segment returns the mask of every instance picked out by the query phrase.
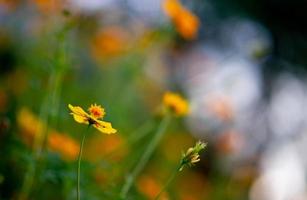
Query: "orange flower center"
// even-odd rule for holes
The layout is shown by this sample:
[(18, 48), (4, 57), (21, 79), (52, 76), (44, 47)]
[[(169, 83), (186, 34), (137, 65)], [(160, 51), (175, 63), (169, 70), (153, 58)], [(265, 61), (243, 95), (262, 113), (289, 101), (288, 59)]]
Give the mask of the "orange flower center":
[(88, 110), (90, 112), (91, 116), (92, 116), (97, 119), (100, 118), (101, 118), (105, 115), (105, 111), (104, 110), (101, 106), (94, 104), (93, 106), (92, 104)]

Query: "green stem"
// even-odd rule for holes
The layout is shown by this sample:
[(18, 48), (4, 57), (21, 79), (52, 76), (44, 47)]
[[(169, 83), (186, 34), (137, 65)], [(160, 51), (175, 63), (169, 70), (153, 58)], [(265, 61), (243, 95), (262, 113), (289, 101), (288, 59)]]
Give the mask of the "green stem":
[(41, 132), (36, 134), (34, 139), (32, 156), (33, 158), (28, 165), (21, 189), (19, 200), (27, 199), (31, 192), (36, 176), (38, 169), (38, 165), (40, 161), (42, 161), (44, 150), (45, 145), (47, 141), (49, 129), (50, 117), (57, 116), (60, 94), (63, 73), (65, 72), (66, 64), (67, 66), (66, 59), (66, 54), (67, 50), (65, 46), (66, 42), (63, 40), (58, 44), (62, 44), (58, 48), (59, 53), (54, 56), (55, 61), (56, 61), (54, 69), (51, 74), (49, 82), (50, 83), (48, 91), (46, 96), (41, 107), (39, 118), (43, 125)]
[[(131, 146), (135, 145), (138, 142), (150, 133), (154, 126), (154, 122), (152, 121), (148, 121), (136, 130), (132, 135), (127, 138), (127, 143)], [(125, 147), (123, 146), (119, 146), (105, 155), (104, 154), (104, 158), (108, 158), (118, 151), (123, 149)]]
[(77, 200), (80, 200), (80, 176), (81, 166), (81, 162), (83, 150), (84, 143), (86, 136), (87, 133), (90, 126), (90, 124), (87, 129), (88, 130), (84, 132), (83, 135), (81, 142), (78, 158), (78, 163), (77, 178)]
[(40, 160), (42, 155), (44, 143), (46, 140), (49, 128), (49, 119), (48, 106), (50, 103), (52, 108), (54, 106), (54, 102), (50, 100), (50, 96), (54, 96), (56, 93), (56, 87), (57, 87), (54, 81), (57, 75), (56, 73), (52, 73), (52, 74), (49, 81), (50, 83), (49, 91), (51, 92), (51, 95), (47, 94), (40, 109), (39, 120), (40, 118), (42, 125), (43, 123), (42, 130), (36, 134), (34, 138), (33, 149), (32, 155), (33, 157), (29, 164), (28, 163), (27, 169), (20, 193), (19, 200), (22, 200), (27, 199), (31, 192), (34, 183), (39, 160)]
[(182, 166), (182, 164), (180, 164), (173, 172), (169, 178), (166, 183), (155, 198), (155, 200), (158, 200), (162, 194), (172, 182), (178, 173), (179, 173)]
[(162, 137), (171, 119), (171, 116), (169, 115), (165, 115), (158, 128), (156, 133), (146, 149), (144, 153), (140, 159), (137, 165), (132, 172), (127, 177), (124, 186), (123, 186), (121, 191), (120, 196), (122, 199), (126, 199), (127, 194), (129, 191), (132, 185), (139, 174), (143, 169), (146, 165), (155, 149)]
[(154, 121), (152, 121), (154, 120), (148, 121), (141, 126), (141, 127), (136, 130), (134, 134), (133, 134), (129, 137), (127, 139), (130, 144), (134, 144), (139, 141), (146, 136), (147, 136), (148, 132), (149, 134), (152, 129), (153, 129), (154, 125)]

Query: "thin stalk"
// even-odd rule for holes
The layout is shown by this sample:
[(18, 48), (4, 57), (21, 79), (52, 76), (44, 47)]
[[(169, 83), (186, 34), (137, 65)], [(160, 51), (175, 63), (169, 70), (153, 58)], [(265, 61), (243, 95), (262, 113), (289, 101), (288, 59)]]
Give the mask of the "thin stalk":
[[(34, 138), (33, 149), (33, 153), (32, 151), (33, 158), (30, 162), (27, 167), (27, 169), (21, 190), (20, 197), (19, 195), (19, 200), (22, 200), (27, 199), (30, 194), (34, 181), (37, 168), (38, 161), (41, 157), (43, 148), (44, 141), (47, 136), (49, 125), (49, 120), (48, 105), (54, 105), (50, 101), (49, 95), (48, 94), (45, 98), (40, 110), (39, 119), (41, 119), (42, 127), (41, 131), (36, 133)], [(52, 73), (52, 74), (49, 81), (50, 83), (49, 91), (51, 91), (51, 95), (54, 95), (56, 92), (56, 86), (54, 82), (56, 74), (57, 73)]]
[(80, 200), (80, 176), (81, 166), (81, 162), (83, 150), (84, 143), (85, 141), (86, 135), (90, 126), (90, 124), (87, 129), (83, 134), (83, 136), (81, 142), (78, 158), (78, 162), (77, 177), (77, 200)]
[(172, 173), (170, 177), (168, 179), (166, 183), (162, 188), (158, 194), (155, 198), (155, 200), (158, 200), (162, 194), (173, 181), (174, 179), (180, 171), (180, 170), (182, 166), (182, 164), (180, 164)]
[(150, 121), (148, 121), (145, 123), (135, 131), (135, 133), (131, 135), (131, 136), (127, 138), (128, 142), (128, 143), (133, 144), (134, 144), (142, 139), (152, 130), (154, 125), (154, 121), (152, 120)]
[(139, 174), (144, 168), (148, 162), (151, 156), (156, 148), (162, 137), (169, 123), (170, 123), (171, 117), (170, 115), (165, 115), (160, 124), (153, 138), (150, 142), (135, 168), (133, 170), (127, 177), (124, 186), (123, 186), (121, 191), (120, 196), (122, 199), (126, 199), (126, 197), (129, 191), (135, 180)]
[(41, 161), (44, 152), (44, 148), (48, 137), (50, 118), (51, 117), (57, 116), (61, 87), (63, 73), (65, 72), (66, 64), (66, 54), (67, 50), (65, 44), (66, 46), (66, 41), (61, 41), (61, 45), (57, 51), (60, 51), (59, 55), (55, 55), (55, 59), (58, 63), (54, 63), (55, 66), (51, 74), (49, 82), (50, 83), (47, 94), (45, 98), (41, 107), (40, 112), (39, 119), (41, 119), (43, 126), (41, 131), (35, 135), (33, 146), (33, 153), (32, 151), (33, 158), (28, 165), (27, 169), (22, 186), (20, 195), (19, 200), (27, 199), (31, 192), (34, 183), (39, 161)]
[[(145, 137), (150, 133), (154, 126), (154, 122), (152, 121), (148, 121), (142, 125), (132, 134), (134, 135), (129, 136), (127, 139), (127, 143), (131, 146), (135, 145), (138, 142)], [(120, 145), (122, 146), (119, 146), (105, 155), (104, 154), (104, 158), (108, 158), (108, 157), (112, 156), (112, 155), (120, 150), (124, 149), (124, 146)]]

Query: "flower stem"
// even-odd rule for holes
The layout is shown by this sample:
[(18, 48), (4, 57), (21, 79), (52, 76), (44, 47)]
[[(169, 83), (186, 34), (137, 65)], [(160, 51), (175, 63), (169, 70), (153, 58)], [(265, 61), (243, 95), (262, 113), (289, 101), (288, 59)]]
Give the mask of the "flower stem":
[[(59, 73), (53, 72), (50, 77), (50, 89), (49, 87), (50, 94), (47, 94), (42, 105), (40, 110), (39, 119), (41, 120), (42, 126), (41, 130), (35, 134), (33, 144), (33, 148), (31, 153), (32, 155), (32, 159), (28, 164), (26, 172), (21, 189), (19, 200), (29, 199), (28, 197), (32, 191), (35, 180), (39, 166), (41, 163), (44, 151), (44, 146), (48, 137), (49, 128), (50, 120), (50, 115), (48, 107), (55, 107), (55, 100), (60, 98), (57, 92), (60, 85), (55, 83), (55, 79), (60, 78), (57, 76), (62, 76)], [(51, 97), (53, 97), (51, 101)]]
[(81, 162), (83, 150), (84, 143), (85, 141), (86, 135), (90, 126), (90, 124), (87, 129), (83, 134), (83, 136), (81, 142), (78, 158), (78, 162), (77, 177), (77, 200), (80, 200), (80, 176), (81, 166)]
[(122, 188), (120, 195), (121, 199), (126, 199), (126, 197), (132, 185), (139, 174), (143, 169), (146, 165), (155, 149), (162, 137), (171, 119), (171, 116), (167, 114), (168, 115), (165, 115), (160, 124), (158, 128), (156, 133), (151, 141), (145, 150), (144, 154), (142, 156), (139, 161), (137, 165), (133, 170), (127, 177), (124, 185)]
[(145, 123), (135, 131), (135, 133), (129, 137), (127, 139), (130, 144), (134, 144), (142, 139), (150, 133), (154, 126), (154, 121), (152, 120), (150, 121), (148, 121)]
[(172, 182), (178, 173), (179, 173), (182, 166), (181, 162), (180, 165), (177, 167), (176, 168), (172, 173), (170, 177), (168, 179), (166, 183), (162, 188), (158, 194), (155, 198), (155, 200), (158, 200), (162, 194)]
[(34, 137), (32, 153), (32, 159), (29, 163), (27, 167), (25, 175), (21, 188), (20, 194), (18, 198), (19, 200), (23, 200), (28, 199), (33, 189), (33, 186), (40, 171), (43, 167), (43, 158), (45, 151), (45, 146), (48, 138), (49, 126), (53, 117), (53, 124), (57, 124), (55, 122), (56, 117), (58, 114), (58, 109), (60, 97), (62, 82), (62, 78), (68, 65), (66, 60), (67, 54), (66, 56), (67, 50), (65, 37), (62, 39), (57, 38), (59, 45), (56, 50), (56, 55), (54, 55), (54, 62), (52, 66), (51, 74), (49, 82), (49, 87), (41, 107), (40, 110), (39, 118), (43, 125), (41, 131), (36, 133)]

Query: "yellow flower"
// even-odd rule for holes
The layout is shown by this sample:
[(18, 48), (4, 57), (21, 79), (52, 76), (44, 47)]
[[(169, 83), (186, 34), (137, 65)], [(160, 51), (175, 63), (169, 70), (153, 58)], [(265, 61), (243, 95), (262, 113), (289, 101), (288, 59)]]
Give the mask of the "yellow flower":
[(175, 115), (179, 116), (183, 116), (187, 114), (189, 111), (189, 109), (188, 102), (178, 94), (170, 92), (166, 92), (164, 95), (163, 99), (163, 103), (166, 108), (172, 111)]
[(190, 11), (181, 4), (179, 0), (165, 0), (163, 4), (163, 8), (166, 15), (170, 17), (175, 26), (178, 33), (184, 38), (188, 40), (191, 40), (196, 38), (198, 33), (199, 25), (200, 27), (200, 22), (197, 16)]
[(81, 107), (77, 106), (72, 106), (70, 103), (68, 106), (71, 111), (72, 111), (71, 114), (73, 115), (74, 119), (76, 122), (85, 124), (92, 125), (98, 130), (103, 133), (108, 134), (116, 133), (116, 129), (112, 128), (112, 127), (111, 123), (100, 120), (99, 119), (104, 117), (105, 113), (103, 108), (100, 106), (95, 105), (97, 104), (91, 105), (91, 107), (89, 109), (90, 114), (86, 113)]

